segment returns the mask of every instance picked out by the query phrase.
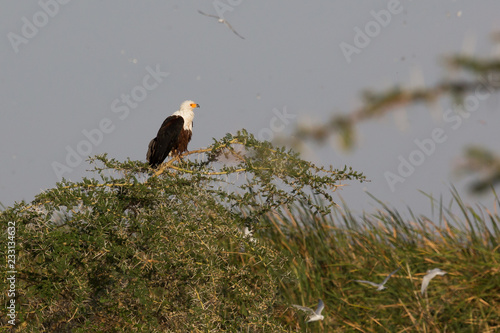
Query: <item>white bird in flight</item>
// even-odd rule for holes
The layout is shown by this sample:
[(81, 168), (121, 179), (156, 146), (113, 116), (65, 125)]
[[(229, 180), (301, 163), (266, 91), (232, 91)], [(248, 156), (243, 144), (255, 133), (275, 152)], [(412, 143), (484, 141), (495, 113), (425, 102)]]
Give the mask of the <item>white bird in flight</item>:
[(370, 281), (362, 280), (353, 280), (356, 282), (369, 284), (375, 287), (377, 287), (377, 290), (380, 291), (386, 289), (386, 287), (384, 286), (391, 276), (401, 269), (399, 268), (389, 274), (382, 283), (378, 284)]
[(223, 23), (235, 34), (242, 39), (246, 39), (244, 37), (237, 33), (231, 25), (224, 19), (220, 17), (213, 15), (207, 14), (205, 13), (200, 10), (198, 10), (199, 13), (205, 16), (215, 18), (217, 19), (219, 23)]
[(318, 308), (314, 311), (313, 309), (306, 307), (294, 304), (291, 305), (296, 308), (306, 312), (310, 314), (310, 315), (306, 323), (322, 320), (324, 319), (324, 316), (320, 314), (324, 308), (324, 304), (322, 300), (320, 299), (319, 298)]
[(421, 289), (421, 294), (423, 295), (426, 290), (431, 279), (438, 275), (442, 276), (448, 273), (438, 268), (434, 268), (436, 269), (428, 270), (426, 275), (423, 277)]

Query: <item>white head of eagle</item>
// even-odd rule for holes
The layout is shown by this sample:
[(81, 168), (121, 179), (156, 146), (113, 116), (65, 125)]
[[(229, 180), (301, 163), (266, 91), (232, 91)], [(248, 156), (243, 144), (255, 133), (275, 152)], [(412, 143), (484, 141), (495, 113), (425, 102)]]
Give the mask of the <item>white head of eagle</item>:
[(151, 167), (156, 167), (164, 161), (168, 155), (179, 155), (186, 151), (189, 141), (191, 140), (194, 114), (193, 109), (201, 107), (191, 100), (187, 100), (182, 103), (179, 110), (175, 112), (170, 116), (165, 119), (158, 131), (157, 136), (150, 141), (146, 157)]

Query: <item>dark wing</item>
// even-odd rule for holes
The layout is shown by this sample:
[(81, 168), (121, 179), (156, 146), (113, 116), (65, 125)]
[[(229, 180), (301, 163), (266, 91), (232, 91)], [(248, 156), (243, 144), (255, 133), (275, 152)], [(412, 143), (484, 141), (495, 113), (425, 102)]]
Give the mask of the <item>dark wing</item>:
[(235, 34), (242, 39), (246, 39), (242, 36), (237, 32), (236, 31), (236, 30), (225, 20), (223, 21), (226, 26)]
[(207, 14), (203, 12), (200, 10), (198, 10), (199, 13), (203, 15), (208, 17), (212, 17), (218, 19), (220, 19), (218, 16)]
[(184, 119), (180, 116), (174, 115), (166, 118), (159, 130), (156, 137), (152, 139), (148, 147), (147, 160), (151, 167), (155, 167), (162, 163), (166, 158), (172, 149), (176, 147), (179, 135), (182, 129), (184, 124)]

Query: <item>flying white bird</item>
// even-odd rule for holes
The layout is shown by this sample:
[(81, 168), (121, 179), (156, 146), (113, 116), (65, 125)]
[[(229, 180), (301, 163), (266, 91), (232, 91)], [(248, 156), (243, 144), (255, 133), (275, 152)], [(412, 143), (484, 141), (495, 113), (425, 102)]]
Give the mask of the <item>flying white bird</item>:
[(423, 295), (426, 290), (431, 279), (438, 275), (442, 276), (448, 273), (438, 268), (434, 268), (436, 269), (428, 270), (426, 275), (423, 277), (421, 289), (421, 294)]
[(291, 305), (296, 308), (306, 312), (310, 314), (310, 315), (306, 323), (322, 320), (324, 319), (324, 316), (320, 314), (324, 308), (324, 304), (322, 300), (320, 299), (319, 298), (319, 303), (317, 309), (314, 311), (313, 309), (306, 307), (294, 304)]
[(231, 25), (224, 19), (220, 17), (213, 15), (207, 14), (205, 13), (200, 10), (198, 10), (199, 13), (205, 16), (215, 18), (217, 19), (219, 23), (223, 23), (224, 24), (235, 34), (242, 39), (246, 39), (244, 37), (237, 33)]
[(378, 284), (370, 281), (362, 280), (353, 280), (356, 282), (369, 284), (375, 287), (377, 287), (377, 290), (380, 291), (386, 289), (386, 287), (384, 286), (391, 276), (401, 269), (399, 268), (389, 274), (382, 283)]

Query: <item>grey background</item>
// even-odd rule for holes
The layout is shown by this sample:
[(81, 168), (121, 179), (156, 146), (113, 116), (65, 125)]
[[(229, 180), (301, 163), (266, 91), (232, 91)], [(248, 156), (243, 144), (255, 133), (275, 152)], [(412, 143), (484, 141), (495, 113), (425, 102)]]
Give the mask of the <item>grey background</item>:
[[(103, 137), (102, 143), (91, 148), (91, 155), (107, 152), (111, 158), (144, 160), (147, 146), (165, 117), (176, 111), (183, 100), (192, 99), (201, 105), (195, 116), (195, 127), (190, 149), (209, 146), (213, 139), (244, 128), (258, 136), (265, 129), (272, 129), (276, 110), (296, 115), (276, 136), (290, 133), (298, 121), (325, 121), (331, 114), (350, 111), (360, 106), (360, 92), (365, 89), (383, 90), (397, 85), (416, 86), (423, 79), (428, 86), (454, 74), (443, 67), (442, 56), (461, 52), (486, 57), (500, 54), (490, 38), (491, 32), (500, 30), (498, 1), (401, 1), (402, 12), (391, 17), (391, 21), (348, 64), (339, 46), (342, 42), (354, 44), (355, 27), (361, 28), (374, 19), (370, 12), (386, 9), (388, 1), (303, 1), (293, 0), (261, 1), (80, 1), (75, 0), (59, 5), (58, 10), (28, 43), (19, 45), (19, 53), (15, 52), (8, 37), (9, 32), (22, 36), (23, 16), (31, 21), (42, 9), (38, 1), (4, 1), (0, 15), (0, 69), (1, 155), (0, 202), (6, 206), (20, 200), (32, 200), (41, 190), (53, 187), (58, 179), (52, 167), (53, 162), (65, 163), (67, 145), (73, 149), (85, 138), (81, 131), (97, 128), (102, 119), (109, 118), (115, 130)], [(309, 144), (302, 156), (319, 164), (341, 167), (347, 164), (367, 175), (371, 182), (358, 185), (354, 183), (338, 192), (352, 209), (372, 211), (377, 205), (363, 191), (368, 191), (383, 201), (399, 209), (409, 206), (417, 213), (429, 213), (429, 201), (420, 191), (449, 200), (451, 183), (463, 193), (467, 181), (457, 178), (451, 171), (466, 144), (482, 144), (498, 152), (499, 96), (495, 95), (480, 103), (479, 108), (455, 130), (424, 104), (359, 126), (359, 146), (351, 153), (343, 152), (335, 141), (325, 146)], [(414, 139), (430, 138), (433, 128), (443, 128), (448, 138), (392, 193), (383, 175), (387, 171), (396, 172), (399, 154), (406, 157), (416, 149)], [(155, 89), (123, 120), (111, 108), (113, 101), (143, 83), (148, 68), (158, 67), (170, 75)], [(242, 40), (214, 19), (200, 15), (197, 10), (216, 15), (215, 3), (236, 4), (223, 16), (246, 39)], [(87, 174), (88, 164), (84, 162), (63, 176), (75, 181)], [(463, 194), (466, 201), (492, 207), (493, 195), (474, 197)], [(451, 104), (445, 98), (435, 108), (445, 111)]]

